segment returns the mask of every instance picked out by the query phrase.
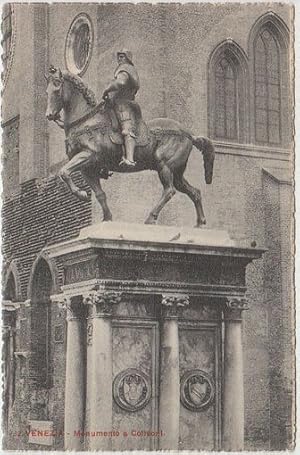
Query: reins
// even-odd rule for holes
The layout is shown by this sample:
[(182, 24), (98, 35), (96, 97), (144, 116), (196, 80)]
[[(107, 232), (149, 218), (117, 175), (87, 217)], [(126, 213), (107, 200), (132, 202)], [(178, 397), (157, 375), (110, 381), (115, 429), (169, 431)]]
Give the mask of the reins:
[(103, 104), (102, 100), (101, 102), (97, 104), (93, 109), (83, 116), (75, 120), (68, 125), (68, 130), (74, 127), (79, 125), (92, 117), (99, 111), (102, 106), (102, 102)]

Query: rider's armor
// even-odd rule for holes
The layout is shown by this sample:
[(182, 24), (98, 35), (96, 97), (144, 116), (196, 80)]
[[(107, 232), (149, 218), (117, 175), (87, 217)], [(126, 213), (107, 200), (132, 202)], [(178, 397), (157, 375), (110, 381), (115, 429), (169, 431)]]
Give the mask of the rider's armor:
[(136, 116), (141, 117), (141, 112), (139, 106), (135, 101), (135, 96), (140, 86), (138, 73), (131, 60), (132, 56), (130, 51), (121, 51), (117, 54), (125, 54), (127, 62), (119, 64), (115, 71), (114, 75), (115, 81), (121, 73), (126, 73), (128, 79), (126, 84), (114, 91), (110, 92), (111, 94), (110, 98), (114, 107), (115, 112), (120, 125), (122, 134), (124, 137), (126, 156), (121, 162), (120, 164), (125, 164), (133, 167), (135, 164), (133, 156), (136, 143), (137, 131), (137, 123), (139, 119)]
[(114, 74), (115, 80), (120, 73), (124, 72), (128, 75), (129, 79), (127, 84), (116, 92), (115, 93), (112, 98), (113, 103), (117, 117), (120, 123), (122, 129), (122, 133), (125, 137), (129, 135), (134, 138), (136, 137), (136, 129), (137, 125), (136, 112), (136, 103), (134, 102), (135, 96), (139, 88), (139, 78), (136, 70), (134, 66), (126, 63), (118, 66)]
[(115, 71), (114, 76), (116, 80), (117, 77), (120, 73), (124, 72), (128, 75), (129, 79), (128, 84), (123, 88), (116, 93), (115, 97), (118, 98), (124, 98), (128, 100), (134, 100), (136, 94), (140, 87), (139, 77), (136, 69), (132, 64), (126, 63), (124, 63), (119, 65)]

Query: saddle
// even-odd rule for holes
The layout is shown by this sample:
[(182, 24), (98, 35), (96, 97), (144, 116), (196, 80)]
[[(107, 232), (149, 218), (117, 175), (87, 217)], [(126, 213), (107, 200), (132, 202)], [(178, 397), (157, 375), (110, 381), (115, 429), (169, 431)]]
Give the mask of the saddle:
[[(108, 134), (109, 137), (112, 143), (119, 145), (124, 145), (124, 138), (121, 133), (121, 129), (115, 112), (112, 105), (103, 101), (82, 118), (72, 123), (72, 127), (79, 125), (85, 120), (87, 120), (92, 117), (101, 109), (103, 109), (103, 104), (105, 105), (104, 114), (100, 122), (92, 126), (88, 126), (88, 125), (71, 132), (67, 139), (65, 141), (66, 153), (69, 159), (70, 159), (78, 153), (79, 141), (80, 136), (86, 134), (92, 137), (95, 131), (99, 131), (103, 134)], [(141, 115), (141, 111), (137, 103), (132, 102), (135, 106), (135, 121), (136, 127), (135, 131), (136, 139), (136, 145), (142, 147), (147, 145), (150, 140), (150, 135), (148, 127), (142, 119)]]
[[(131, 102), (132, 107), (135, 115), (135, 120), (136, 128), (135, 132), (136, 138), (136, 146), (146, 146), (149, 142), (149, 131), (147, 126), (145, 122), (143, 121), (140, 108), (138, 104), (134, 102)], [(109, 133), (109, 137), (114, 144), (120, 145), (124, 145), (124, 138), (121, 132), (118, 120), (115, 112), (112, 106), (108, 106), (107, 111), (108, 115), (111, 121), (111, 125), (112, 129)]]

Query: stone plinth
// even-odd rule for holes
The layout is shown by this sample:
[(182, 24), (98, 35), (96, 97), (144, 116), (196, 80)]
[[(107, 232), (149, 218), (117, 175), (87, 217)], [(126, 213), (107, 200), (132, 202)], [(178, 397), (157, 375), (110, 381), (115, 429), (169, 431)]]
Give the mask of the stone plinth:
[(174, 289), (196, 295), (213, 293), (217, 297), (235, 294), (243, 294), (245, 290), (245, 267), (252, 260), (260, 257), (263, 250), (256, 248), (248, 248), (240, 247), (231, 239), (225, 231), (219, 231), (204, 229), (192, 229), (163, 226), (147, 226), (135, 224), (107, 222), (91, 226), (82, 230), (78, 238), (49, 247), (46, 252), (64, 266), (65, 274), (64, 293), (73, 294), (72, 288), (84, 290), (86, 284), (89, 291), (91, 283), (105, 286), (105, 289), (120, 289), (124, 291), (150, 293), (156, 292), (161, 293)]
[[(223, 231), (161, 226), (149, 226), (111, 222), (91, 226), (82, 230), (78, 238), (47, 248), (47, 252), (64, 271), (64, 282), (61, 293), (51, 299), (75, 299), (81, 306), (82, 318), (75, 321), (81, 331), (74, 332), (74, 319), (69, 320), (67, 356), (68, 370), (72, 371), (72, 378), (66, 381), (66, 426), (72, 434), (72, 425), (86, 422), (86, 428), (82, 428), (82, 438), (72, 442), (66, 438), (66, 448), (99, 450), (166, 449), (190, 448), (197, 450), (242, 450), (244, 430), (242, 339), (242, 310), (247, 309), (244, 295), (246, 290), (245, 277), (247, 263), (262, 256), (263, 249), (241, 247)], [(87, 378), (83, 394), (87, 400), (87, 407), (81, 401), (70, 409), (72, 390), (79, 384), (82, 390), (83, 368)], [(92, 432), (119, 430), (127, 430), (129, 439), (89, 437)], [(156, 436), (151, 439), (136, 438), (134, 433), (142, 421)], [(80, 352), (80, 363), (73, 363), (75, 345), (86, 349), (86, 353)], [(195, 358), (191, 347), (198, 342), (202, 351)], [(221, 333), (224, 320), (225, 336), (222, 341)], [(185, 434), (192, 427), (193, 435)], [(73, 331), (76, 340), (71, 340)]]
[(199, 229), (185, 227), (146, 225), (128, 223), (104, 222), (103, 223), (95, 224), (81, 230), (79, 239), (87, 238), (92, 239), (120, 240), (138, 242), (151, 242), (161, 244), (166, 243), (199, 245), (218, 246), (235, 246), (235, 242), (229, 236), (228, 231), (218, 230), (210, 230), (205, 228)]

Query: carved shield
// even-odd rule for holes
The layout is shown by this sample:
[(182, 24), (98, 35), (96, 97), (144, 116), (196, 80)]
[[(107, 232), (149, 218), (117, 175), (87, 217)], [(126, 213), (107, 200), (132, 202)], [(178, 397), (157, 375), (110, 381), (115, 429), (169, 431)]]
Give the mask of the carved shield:
[(215, 387), (214, 382), (210, 375), (200, 369), (188, 370), (181, 378), (180, 393), (180, 399), (183, 405), (188, 409), (192, 411), (197, 411), (204, 410), (212, 404), (215, 394)]
[(123, 409), (130, 412), (134, 412), (146, 406), (151, 397), (151, 382), (146, 374), (139, 370), (134, 368), (130, 368), (119, 373), (115, 378), (113, 382), (113, 397), (116, 403)]
[(137, 405), (141, 399), (142, 397), (144, 384), (142, 378), (137, 376), (127, 376), (124, 380), (124, 396), (127, 402), (133, 406)]
[(201, 405), (205, 399), (207, 393), (208, 383), (204, 381), (200, 382), (199, 378), (197, 378), (196, 382), (192, 383), (192, 381), (191, 380), (188, 384), (188, 389), (189, 395), (193, 403), (197, 406)]

